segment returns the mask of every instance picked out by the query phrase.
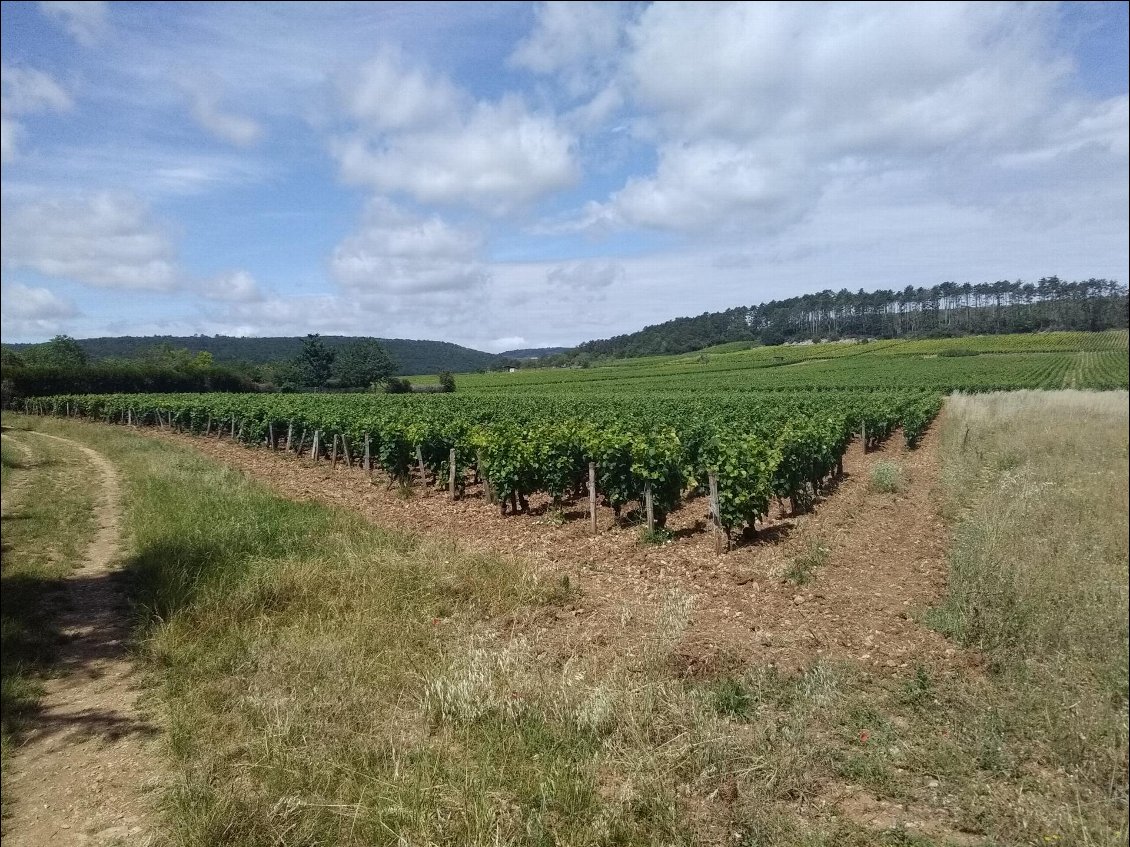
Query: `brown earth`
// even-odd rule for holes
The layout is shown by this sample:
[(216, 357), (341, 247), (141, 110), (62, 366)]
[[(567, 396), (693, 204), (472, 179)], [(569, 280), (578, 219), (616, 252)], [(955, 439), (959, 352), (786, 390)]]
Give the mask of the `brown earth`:
[(147, 845), (153, 843), (150, 803), (144, 794), (155, 786), (153, 766), (156, 755), (152, 739), (157, 730), (140, 715), (137, 705), (139, 683), (128, 650), (129, 629), (124, 594), (113, 573), (121, 544), (119, 482), (114, 466), (95, 450), (68, 439), (42, 433), (28, 435), (62, 441), (85, 454), (97, 476), (100, 495), (96, 505), (96, 533), (81, 562), (65, 581), (66, 598), (56, 616), (63, 639), (56, 653), (55, 675), (42, 681), (43, 695), (30, 717), (4, 785), (16, 795), (4, 827), (4, 847), (45, 847), (49, 845)]
[[(675, 538), (658, 545), (641, 542), (639, 527), (618, 524), (609, 508), (598, 507), (598, 535), (591, 535), (585, 498), (564, 504), (564, 520), (554, 515), (548, 497), (531, 497), (530, 513), (504, 517), (485, 501), (482, 486), (468, 484), (466, 497), (452, 503), (444, 490), (417, 483), (408, 498), (378, 470), (371, 483), (360, 468), (245, 447), (234, 442), (149, 430), (156, 436), (185, 444), (237, 468), (288, 498), (320, 501), (356, 510), (377, 524), (417, 534), (451, 539), (462, 549), (518, 557), (555, 582), (566, 577), (577, 592), (575, 601), (538, 619), (507, 622), (549, 654), (633, 653), (644, 648), (639, 637), (652, 628), (666, 597), (692, 595), (691, 619), (677, 650), (681, 673), (699, 674), (733, 663), (771, 664), (785, 671), (804, 667), (817, 657), (850, 658), (880, 671), (901, 669), (921, 662), (940, 669), (974, 661), (916, 620), (923, 610), (938, 602), (945, 588), (947, 532), (933, 500), (939, 465), (936, 422), (917, 450), (907, 450), (899, 434), (865, 455), (857, 442), (845, 455), (843, 479), (807, 515), (789, 516), (776, 507), (754, 540), (741, 541), (725, 555), (715, 555), (705, 498), (688, 500), (667, 519)], [(883, 459), (899, 462), (911, 482), (902, 494), (882, 494), (869, 491), (870, 469)], [(806, 584), (799, 585), (785, 576), (799, 562), (811, 561), (815, 547), (827, 551)]]

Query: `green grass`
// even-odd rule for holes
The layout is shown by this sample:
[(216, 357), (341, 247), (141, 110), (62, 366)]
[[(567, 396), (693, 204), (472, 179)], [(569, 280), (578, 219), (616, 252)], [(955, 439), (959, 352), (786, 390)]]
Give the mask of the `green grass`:
[[(61, 580), (76, 566), (94, 533), (93, 508), (95, 493), (83, 472), (87, 462), (78, 450), (32, 434), (6, 430), (2, 443), (4, 514), (2, 521), (2, 549), (0, 563), (0, 769), (5, 767), (40, 693), (39, 679), (50, 671), (59, 636), (55, 614), (61, 599)], [(5, 807), (10, 800), (10, 791), (2, 791)]]

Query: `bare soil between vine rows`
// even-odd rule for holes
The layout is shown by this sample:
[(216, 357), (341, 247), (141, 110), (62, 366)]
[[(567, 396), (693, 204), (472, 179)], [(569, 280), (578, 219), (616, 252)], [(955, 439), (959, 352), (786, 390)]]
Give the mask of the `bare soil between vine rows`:
[[(417, 482), (407, 498), (377, 469), (371, 483), (361, 469), (247, 447), (228, 441), (149, 430), (151, 435), (188, 445), (263, 482), (281, 495), (295, 500), (314, 500), (358, 511), (375, 524), (423, 536), (448, 538), (462, 549), (519, 558), (551, 581), (567, 580), (576, 591), (572, 602), (538, 612), (532, 619), (490, 622), (492, 627), (528, 638), (545, 657), (637, 653), (665, 598), (676, 592), (693, 596), (691, 618), (675, 652), (680, 674), (704, 675), (747, 664), (772, 665), (785, 672), (802, 669), (820, 658), (858, 662), (878, 673), (902, 673), (920, 663), (949, 673), (979, 661), (918, 621), (925, 609), (939, 602), (946, 586), (945, 550), (949, 539), (934, 498), (939, 468), (938, 419), (915, 450), (907, 450), (899, 433), (865, 455), (857, 442), (845, 455), (843, 479), (805, 515), (786, 515), (776, 505), (755, 539), (738, 542), (727, 554), (715, 554), (704, 497), (687, 501), (667, 519), (675, 538), (658, 545), (641, 542), (639, 527), (617, 523), (610, 508), (598, 508), (598, 535), (591, 535), (586, 497), (564, 505), (565, 522), (553, 518), (548, 497), (532, 496), (529, 513), (503, 517), (485, 501), (481, 485), (468, 485), (464, 498), (451, 503), (446, 492)], [(894, 495), (869, 490), (870, 469), (879, 461), (897, 461), (910, 481), (905, 490)], [(817, 546), (827, 552), (803, 585), (785, 575), (812, 561)]]

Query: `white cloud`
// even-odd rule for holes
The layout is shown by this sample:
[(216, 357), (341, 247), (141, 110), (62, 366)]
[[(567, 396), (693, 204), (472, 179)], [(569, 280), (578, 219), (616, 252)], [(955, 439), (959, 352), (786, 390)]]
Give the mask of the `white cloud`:
[(4, 65), (0, 77), (0, 106), (5, 114), (22, 114), (46, 111), (66, 111), (73, 105), (70, 96), (50, 75), (38, 70), (23, 67)]
[(1043, 145), (1005, 154), (1000, 157), (999, 164), (1008, 167), (1023, 167), (1045, 164), (1056, 158), (1090, 146), (1114, 156), (1126, 158), (1130, 144), (1130, 133), (1126, 130), (1130, 124), (1130, 97), (1124, 95), (1087, 106), (1078, 103), (1057, 116), (1055, 130), (1046, 133)]
[(97, 194), (56, 196), (19, 203), (6, 203), (2, 228), (3, 264), (8, 267), (32, 269), (49, 276), (64, 278), (98, 287), (143, 290), (171, 290), (177, 284), (172, 245), (143, 202), (133, 195), (102, 192)]
[(632, 179), (605, 204), (592, 205), (587, 212), (592, 223), (687, 231), (757, 229), (771, 229), (796, 221), (814, 198), (816, 183), (807, 179), (801, 162), (777, 159), (728, 141), (704, 141), (691, 144), (667, 144), (660, 148), (658, 168), (654, 176)]
[(240, 147), (246, 147), (255, 143), (262, 137), (263, 131), (261, 126), (252, 119), (226, 112), (220, 107), (218, 95), (213, 86), (196, 81), (185, 84), (192, 100), (192, 115), (199, 124), (219, 139)]
[(491, 352), (500, 352), (515, 349), (522, 349), (526, 343), (526, 339), (522, 336), (505, 336), (492, 339), (487, 346)]
[(266, 182), (278, 170), (267, 159), (237, 151), (203, 150), (199, 146), (145, 146), (124, 141), (118, 143), (98, 144), (77, 142), (53, 145), (50, 167), (41, 167), (32, 174), (4, 181), (5, 197), (21, 193), (33, 195), (49, 191), (68, 192), (78, 185), (113, 185), (117, 191), (129, 192), (152, 199), (165, 196), (182, 198), (229, 189), (240, 189), (250, 184)]
[(648, 6), (628, 27), (630, 48), (624, 52), (617, 91), (629, 92), (637, 114), (631, 125), (636, 138), (656, 146), (658, 163), (654, 173), (633, 175), (604, 202), (591, 202), (578, 228), (649, 228), (701, 233), (751, 228), (767, 233), (793, 224), (810, 211), (828, 185), (847, 170), (862, 179), (907, 166), (926, 170), (942, 185), (956, 163), (993, 159), (1014, 163), (1058, 155), (1093, 143), (1124, 158), (1126, 143), (1125, 97), (1095, 106), (1072, 101), (1065, 86), (1072, 64), (1056, 54), (1051, 38), (1055, 9), (977, 4), (842, 4), (815, 8), (804, 4), (744, 3), (716, 4), (665, 3)]
[(39, 287), (31, 287), (18, 283), (6, 283), (3, 286), (4, 313), (15, 318), (34, 320), (68, 318), (76, 316), (79, 312), (73, 303), (60, 297), (48, 289)]
[(18, 144), (25, 131), (23, 124), (16, 120), (15, 116), (47, 112), (60, 112), (69, 110), (72, 106), (71, 97), (49, 74), (34, 69), (4, 65), (0, 76), (0, 161), (6, 163), (15, 159), (19, 154)]
[(74, 303), (58, 296), (47, 288), (25, 286), (20, 283), (4, 282), (0, 294), (3, 301), (2, 323), (4, 334), (15, 337), (41, 337), (60, 333), (65, 320), (77, 317), (80, 313)]
[(614, 66), (623, 35), (623, 25), (627, 7), (618, 3), (569, 1), (539, 4), (536, 13), (536, 23), (533, 32), (517, 46), (510, 59), (511, 64), (545, 75), (553, 75), (557, 81), (564, 82), (567, 92), (574, 98), (601, 86)]
[(818, 15), (802, 4), (717, 4), (713, 5), (657, 4), (647, 8), (632, 32), (633, 50), (626, 66), (637, 101), (655, 115), (661, 129), (683, 137), (757, 139), (770, 135), (795, 137), (822, 128), (825, 132), (811, 137), (819, 147), (862, 149), (874, 144), (942, 148), (965, 136), (993, 137), (1045, 110), (1051, 87), (1069, 71), (1067, 63), (1053, 61), (1043, 31), (1051, 11), (986, 4), (855, 4), (823, 7)]
[(625, 277), (625, 269), (620, 263), (611, 261), (584, 261), (554, 266), (547, 271), (546, 278), (551, 285), (568, 289), (594, 291), (606, 288), (623, 281)]
[(22, 126), (17, 122), (6, 117), (0, 117), (0, 162), (8, 163), (17, 157), (19, 140), (23, 132)]
[(406, 297), (348, 291), (341, 295), (325, 294), (295, 297), (270, 297), (261, 302), (232, 304), (220, 312), (205, 311), (200, 331), (250, 335), (301, 335), (308, 332), (402, 338), (442, 339), (458, 343), (479, 343), (477, 333), (485, 324), (483, 311), (477, 299), (459, 291), (438, 291)]
[(436, 215), (424, 217), (412, 214), (379, 197), (368, 204), (359, 230), (339, 244), (331, 257), (330, 266), (333, 277), (348, 289), (373, 295), (416, 295), (445, 291), (468, 292), (484, 280), (485, 272), (479, 257), (481, 239), (477, 234), (454, 227)]
[(106, 35), (108, 30), (107, 13), (107, 4), (98, 0), (58, 0), (49, 2), (45, 0), (38, 5), (46, 16), (55, 20), (79, 43), (87, 47), (96, 46)]
[(451, 122), (464, 107), (465, 96), (448, 79), (422, 68), (409, 66), (398, 51), (386, 50), (361, 67), (355, 79), (345, 86), (344, 96), (351, 115), (380, 132), (413, 130)]
[(335, 142), (333, 149), (347, 182), (370, 186), (379, 192), (405, 194), (421, 202), (471, 206), (496, 214), (507, 214), (551, 192), (573, 184), (580, 174), (572, 152), (576, 141), (551, 114), (531, 112), (517, 96), (506, 96), (497, 101), (473, 101), (444, 78), (420, 69), (407, 68), (395, 54), (383, 54), (362, 68), (357, 79), (347, 88), (346, 97), (349, 113), (363, 122), (357, 131)]
[(193, 287), (198, 294), (207, 299), (226, 302), (243, 303), (261, 302), (265, 299), (263, 293), (254, 277), (246, 271), (238, 270), (205, 280)]

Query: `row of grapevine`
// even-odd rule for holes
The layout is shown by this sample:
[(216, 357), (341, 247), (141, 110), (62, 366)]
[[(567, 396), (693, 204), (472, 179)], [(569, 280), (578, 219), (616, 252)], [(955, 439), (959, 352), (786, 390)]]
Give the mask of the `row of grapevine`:
[[(521, 510), (532, 493), (543, 492), (558, 501), (585, 491), (590, 461), (597, 466), (597, 491), (617, 514), (649, 489), (658, 526), (689, 491), (704, 491), (709, 474), (717, 478), (718, 519), (727, 531), (750, 527), (766, 515), (772, 498), (790, 499), (796, 509), (806, 509), (825, 481), (839, 470), (844, 451), (855, 436), (865, 433), (868, 442), (881, 441), (900, 425), (912, 445), (940, 408), (938, 395), (909, 392), (827, 391), (762, 395), (726, 393), (635, 394), (581, 401), (571, 397), (527, 396), (506, 400), (457, 396), (289, 395), (91, 395), (50, 397), (29, 401), (28, 411), (168, 427), (200, 434), (218, 432), (252, 445), (285, 443), (300, 453), (318, 432), (323, 445), (337, 436), (354, 445), (352, 460), (360, 460), (360, 448), (393, 479), (406, 480), (419, 463), (439, 481), (453, 477), (461, 487), (469, 470), (488, 481), (503, 509)], [(449, 464), (453, 449), (457, 464), (452, 475)]]

